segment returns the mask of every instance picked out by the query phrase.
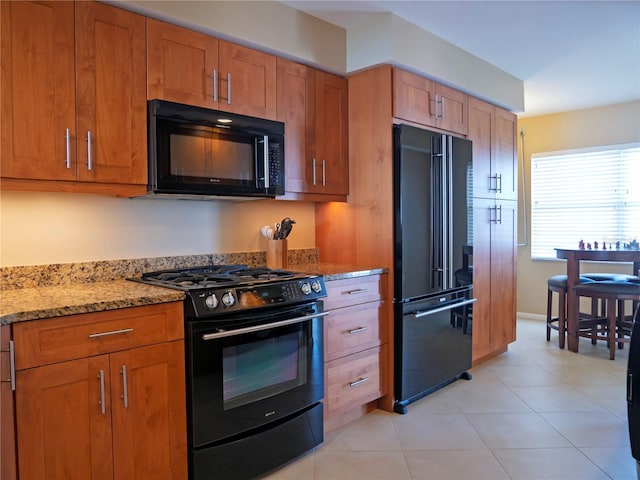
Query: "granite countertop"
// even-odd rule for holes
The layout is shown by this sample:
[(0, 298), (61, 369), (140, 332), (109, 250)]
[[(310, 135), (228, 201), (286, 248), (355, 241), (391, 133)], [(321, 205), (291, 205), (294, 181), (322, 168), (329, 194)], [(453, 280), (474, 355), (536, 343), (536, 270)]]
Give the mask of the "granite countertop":
[(0, 324), (4, 325), (16, 322), (61, 316), (139, 306), (184, 300), (185, 296), (181, 291), (147, 285), (141, 283), (129, 281), (123, 279), (105, 282), (94, 282), (36, 288), (26, 288), (2, 291), (2, 296), (0, 300)]
[[(23, 288), (3, 289), (0, 299), (0, 326), (17, 322), (108, 310), (184, 300), (185, 292), (148, 285), (123, 279), (116, 279), (105, 281), (81, 281), (79, 276), (76, 282), (57, 285), (46, 284), (40, 287), (29, 284)], [(321, 263), (302, 263), (289, 265), (288, 270), (324, 276), (327, 281), (385, 273), (387, 269), (376, 267), (368, 268), (349, 265), (337, 265)]]

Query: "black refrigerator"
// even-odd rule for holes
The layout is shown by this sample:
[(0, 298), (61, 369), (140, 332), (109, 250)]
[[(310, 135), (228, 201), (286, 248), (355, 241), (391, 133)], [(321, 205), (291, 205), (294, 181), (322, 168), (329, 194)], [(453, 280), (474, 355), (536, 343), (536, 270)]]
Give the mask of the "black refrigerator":
[(472, 336), (473, 295), (472, 280), (472, 236), (473, 232), (472, 199), (472, 141), (404, 125), (394, 125), (394, 132), (394, 397), (394, 411), (405, 414), (409, 404), (460, 378), (470, 379)]
[(640, 478), (640, 302), (636, 307), (631, 336), (629, 349), (627, 376), (627, 403), (628, 423), (631, 451), (633, 457), (636, 461), (637, 473), (638, 478)]

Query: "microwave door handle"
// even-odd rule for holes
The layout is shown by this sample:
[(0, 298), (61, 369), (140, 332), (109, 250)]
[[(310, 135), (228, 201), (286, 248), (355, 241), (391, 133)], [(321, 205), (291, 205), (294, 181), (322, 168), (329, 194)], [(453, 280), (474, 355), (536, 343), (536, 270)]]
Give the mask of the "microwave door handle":
[(263, 159), (264, 165), (264, 188), (267, 189), (270, 187), (269, 163), (269, 138), (266, 134), (263, 138), (264, 155)]

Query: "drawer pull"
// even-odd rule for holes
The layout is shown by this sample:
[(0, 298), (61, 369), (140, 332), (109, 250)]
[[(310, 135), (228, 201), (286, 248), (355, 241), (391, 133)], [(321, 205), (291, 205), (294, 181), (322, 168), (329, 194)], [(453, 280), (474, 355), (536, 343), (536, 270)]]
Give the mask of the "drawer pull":
[(348, 334), (354, 334), (358, 333), (363, 332), (369, 329), (369, 327), (367, 326), (363, 326), (355, 329), (349, 330), (348, 329)]
[(124, 329), (105, 332), (91, 334), (87, 337), (91, 338), (95, 338), (105, 336), (120, 334), (128, 333), (133, 332), (133, 328), (128, 328)]
[(123, 400), (124, 408), (128, 408), (128, 389), (127, 376), (127, 372), (126, 365), (122, 365), (121, 374), (122, 374), (123, 388), (123, 394), (122, 398)]
[(98, 403), (101, 405), (101, 412), (104, 416), (106, 414), (105, 395), (105, 385), (104, 370), (100, 370), (99, 373), (98, 377), (100, 381), (100, 399)]
[(358, 380), (353, 382), (349, 382), (349, 387), (354, 387), (358, 385), (362, 384), (369, 381), (369, 377), (363, 377)]
[(358, 289), (352, 290), (345, 292), (346, 294), (350, 295), (354, 295), (358, 294), (365, 293), (369, 290), (367, 289), (360, 288)]
[(14, 343), (12, 339), (9, 343), (9, 348), (0, 350), (1, 352), (5, 353), (9, 353), (10, 357), (10, 378), (1, 380), (2, 382), (11, 383), (11, 390), (14, 391), (16, 390), (16, 386), (15, 363), (15, 356)]

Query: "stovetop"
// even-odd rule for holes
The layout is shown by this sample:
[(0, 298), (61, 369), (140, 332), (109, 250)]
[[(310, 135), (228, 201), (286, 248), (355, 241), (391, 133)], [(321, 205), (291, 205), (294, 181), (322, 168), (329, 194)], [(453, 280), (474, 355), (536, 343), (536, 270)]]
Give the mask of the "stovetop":
[(130, 278), (130, 280), (167, 288), (186, 291), (189, 306), (188, 316), (203, 317), (252, 309), (287, 305), (315, 300), (327, 296), (323, 277), (285, 270), (276, 270), (263, 267), (250, 267), (246, 265), (210, 265), (183, 269), (177, 269), (143, 273), (142, 277)]

